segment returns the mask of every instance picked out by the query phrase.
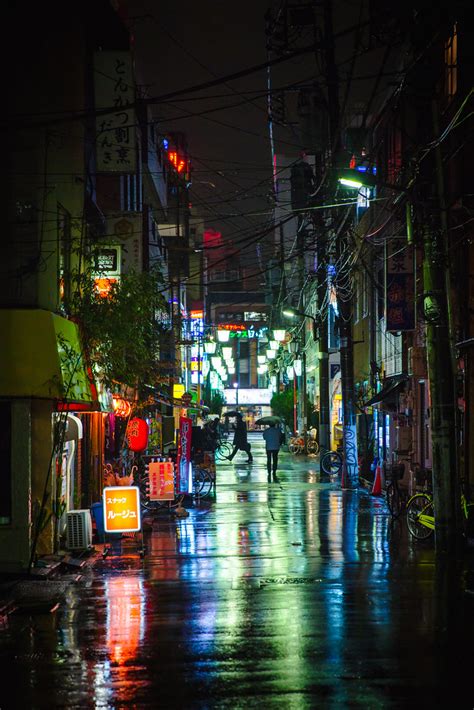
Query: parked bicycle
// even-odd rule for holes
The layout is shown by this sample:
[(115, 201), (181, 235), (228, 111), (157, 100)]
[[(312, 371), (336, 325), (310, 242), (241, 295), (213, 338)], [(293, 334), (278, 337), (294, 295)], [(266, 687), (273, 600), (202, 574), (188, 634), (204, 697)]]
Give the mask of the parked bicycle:
[(399, 481), (403, 478), (405, 471), (405, 463), (393, 463), (385, 465), (385, 478), (388, 482), (386, 486), (386, 500), (390, 513), (393, 518), (398, 518), (405, 506), (408, 498), (408, 489), (399, 485)]
[(207, 497), (212, 492), (215, 482), (215, 475), (210, 471), (200, 466), (194, 465), (193, 468), (193, 495), (202, 498)]
[[(297, 435), (289, 438), (288, 449), (290, 453), (295, 454), (300, 454), (305, 452), (305, 443), (304, 436), (301, 435)], [(307, 438), (306, 443), (306, 454), (319, 454), (319, 445), (316, 439), (311, 438)]]
[(233, 448), (230, 442), (223, 438), (218, 438), (215, 451), (215, 456), (216, 460), (223, 460), (227, 458), (232, 452)]
[[(426, 540), (432, 536), (435, 530), (435, 519), (433, 499), (433, 494), (426, 492), (414, 494), (408, 501), (406, 507), (406, 517), (408, 530), (413, 537), (418, 540)], [(470, 509), (474, 507), (474, 503), (468, 502), (461, 483), (461, 490), (460, 497), (461, 509), (465, 520), (468, 521), (470, 514)]]
[(336, 475), (340, 473), (342, 469), (343, 462), (343, 458), (342, 454), (338, 451), (327, 451), (321, 456), (320, 463), (320, 467), (323, 472), (328, 475)]
[(304, 439), (301, 435), (297, 435), (289, 438), (288, 447), (289, 452), (293, 454), (301, 454), (304, 450)]

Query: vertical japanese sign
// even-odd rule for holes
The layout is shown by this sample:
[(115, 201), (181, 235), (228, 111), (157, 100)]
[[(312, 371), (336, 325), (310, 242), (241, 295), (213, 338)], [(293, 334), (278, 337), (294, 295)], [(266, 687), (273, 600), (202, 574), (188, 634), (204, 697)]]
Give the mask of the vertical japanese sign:
[(175, 496), (174, 489), (174, 466), (172, 462), (150, 462), (148, 466), (149, 488), (149, 497), (150, 501), (159, 500), (173, 500)]
[(135, 486), (113, 486), (104, 488), (103, 493), (104, 529), (106, 533), (125, 532), (135, 532), (141, 529), (140, 505), (139, 496), (139, 488)]
[(177, 460), (177, 471), (176, 476), (177, 478), (176, 485), (178, 493), (190, 493), (189, 477), (191, 457), (192, 419), (187, 417), (180, 417), (179, 422), (179, 438)]
[(135, 100), (135, 91), (130, 53), (123, 51), (113, 52), (106, 51), (95, 53), (94, 61), (95, 79), (95, 99), (96, 109), (112, 109), (112, 111), (96, 117), (97, 171), (102, 172), (118, 172), (131, 173), (136, 171), (135, 138), (135, 127), (136, 121), (134, 108), (130, 108)]
[(387, 244), (386, 275), (386, 331), (391, 332), (414, 330), (415, 326), (415, 298), (413, 252), (412, 247), (408, 245), (406, 237), (392, 237)]

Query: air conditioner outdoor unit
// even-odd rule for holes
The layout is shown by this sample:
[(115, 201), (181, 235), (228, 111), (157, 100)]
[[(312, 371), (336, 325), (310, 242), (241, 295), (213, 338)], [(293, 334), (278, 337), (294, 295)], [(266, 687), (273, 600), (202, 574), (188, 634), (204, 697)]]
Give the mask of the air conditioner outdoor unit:
[(85, 550), (92, 547), (92, 523), (90, 510), (85, 509), (81, 510), (75, 510), (67, 512), (67, 521), (66, 532), (67, 536), (66, 547), (70, 550)]

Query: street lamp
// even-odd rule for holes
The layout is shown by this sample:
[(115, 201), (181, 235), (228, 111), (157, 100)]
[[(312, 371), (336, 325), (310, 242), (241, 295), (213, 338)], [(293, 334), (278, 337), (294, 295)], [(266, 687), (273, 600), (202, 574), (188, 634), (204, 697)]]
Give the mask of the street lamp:
[(294, 318), (298, 316), (310, 318), (313, 322), (313, 336), (314, 340), (318, 340), (319, 337), (318, 332), (318, 327), (320, 323), (320, 318), (321, 317), (317, 318), (312, 315), (302, 311), (297, 310), (289, 307), (282, 310), (283, 315), (289, 318)]
[(225, 329), (218, 329), (217, 332), (217, 337), (219, 342), (222, 343), (229, 342), (230, 336), (230, 331)]
[(209, 340), (204, 342), (204, 350), (206, 354), (210, 355), (214, 355), (216, 351), (217, 344), (215, 341)]
[(273, 332), (274, 340), (281, 342), (285, 340), (286, 332), (284, 329), (274, 329)]

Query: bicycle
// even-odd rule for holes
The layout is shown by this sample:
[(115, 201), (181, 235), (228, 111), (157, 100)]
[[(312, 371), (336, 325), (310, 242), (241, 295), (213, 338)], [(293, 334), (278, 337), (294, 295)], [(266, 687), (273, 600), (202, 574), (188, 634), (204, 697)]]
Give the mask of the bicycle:
[(391, 516), (395, 519), (399, 517), (407, 502), (407, 490), (400, 487), (398, 483), (403, 477), (405, 472), (405, 464), (402, 463), (385, 464), (385, 477), (388, 481), (386, 488), (386, 500)]
[(316, 455), (319, 453), (320, 449), (318, 442), (314, 439), (308, 439), (306, 449), (308, 454), (311, 454)]
[(204, 498), (208, 496), (213, 489), (215, 482), (215, 477), (211, 472), (204, 468), (194, 465), (193, 468), (193, 495), (200, 498)]
[(215, 450), (215, 456), (216, 460), (223, 460), (227, 458), (231, 453), (233, 449), (231, 443), (223, 439), (218, 439)]
[(304, 450), (304, 438), (300, 436), (293, 436), (289, 438), (288, 448), (289, 452), (296, 455), (302, 453)]
[[(410, 533), (416, 540), (426, 540), (432, 536), (435, 530), (435, 519), (433, 497), (431, 493), (424, 492), (414, 494), (408, 501), (406, 507), (406, 512), (407, 526)], [(465, 495), (461, 485), (461, 490), (460, 499), (462, 512), (466, 521), (469, 519), (469, 509), (474, 507), (474, 503), (469, 503)]]
[(320, 467), (325, 474), (330, 475), (335, 475), (340, 473), (342, 469), (343, 462), (343, 458), (342, 454), (337, 451), (326, 451), (322, 456), (320, 460)]

